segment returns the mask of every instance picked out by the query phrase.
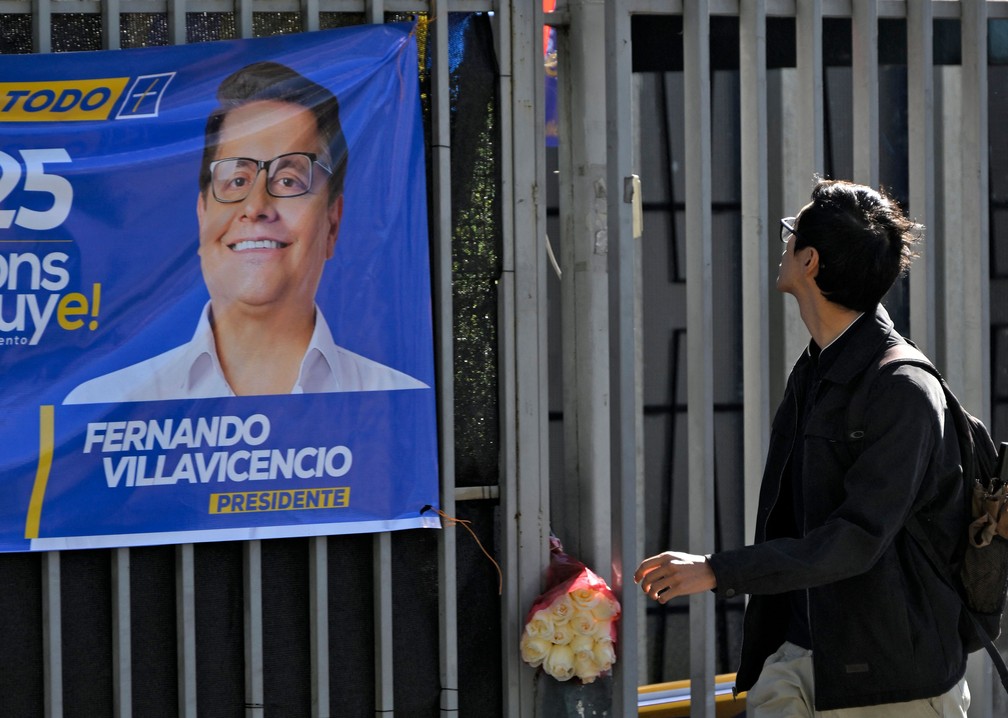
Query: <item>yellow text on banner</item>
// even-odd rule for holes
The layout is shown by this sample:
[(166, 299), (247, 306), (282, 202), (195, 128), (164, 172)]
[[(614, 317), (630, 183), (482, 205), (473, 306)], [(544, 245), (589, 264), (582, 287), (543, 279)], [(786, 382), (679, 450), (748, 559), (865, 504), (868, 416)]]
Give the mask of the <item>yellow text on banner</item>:
[(129, 77), (116, 77), (78, 80), (50, 81), (0, 82), (0, 122), (37, 122), (107, 120), (122, 94)]

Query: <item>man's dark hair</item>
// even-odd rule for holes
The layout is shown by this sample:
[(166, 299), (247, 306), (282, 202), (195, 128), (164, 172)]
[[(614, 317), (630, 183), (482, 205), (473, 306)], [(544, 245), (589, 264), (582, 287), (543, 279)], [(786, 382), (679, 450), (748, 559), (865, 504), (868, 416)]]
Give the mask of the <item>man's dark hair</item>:
[(237, 70), (222, 81), (217, 92), (219, 106), (208, 117), (205, 129), (205, 141), (199, 178), (200, 191), (205, 193), (211, 181), (209, 165), (215, 158), (219, 141), (219, 134), (225, 118), (230, 111), (247, 104), (259, 101), (275, 101), (299, 105), (313, 113), (323, 145), (328, 147), (328, 158), (319, 158), (332, 164), (332, 172), (328, 181), (330, 202), (342, 193), (346, 170), (348, 150), (340, 122), (338, 100), (332, 92), (284, 65), (273, 62), (257, 62)]
[(820, 262), (816, 282), (826, 299), (851, 309), (864, 312), (872, 311), (901, 274), (907, 271), (915, 254), (912, 247), (919, 239), (920, 225), (907, 218), (897, 203), (883, 191), (846, 181), (819, 179), (811, 195), (812, 203), (801, 212), (796, 226), (795, 251), (810, 246), (818, 250)]

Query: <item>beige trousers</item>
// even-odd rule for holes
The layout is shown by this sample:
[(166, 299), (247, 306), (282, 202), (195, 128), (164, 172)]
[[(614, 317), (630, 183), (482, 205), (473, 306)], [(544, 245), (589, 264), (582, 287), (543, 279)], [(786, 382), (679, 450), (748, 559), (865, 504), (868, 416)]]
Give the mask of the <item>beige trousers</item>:
[(970, 696), (965, 677), (947, 693), (927, 699), (853, 708), (823, 711), (814, 711), (814, 684), (811, 652), (786, 641), (777, 652), (768, 658), (759, 678), (746, 696), (747, 716), (756, 718), (965, 718), (970, 702)]

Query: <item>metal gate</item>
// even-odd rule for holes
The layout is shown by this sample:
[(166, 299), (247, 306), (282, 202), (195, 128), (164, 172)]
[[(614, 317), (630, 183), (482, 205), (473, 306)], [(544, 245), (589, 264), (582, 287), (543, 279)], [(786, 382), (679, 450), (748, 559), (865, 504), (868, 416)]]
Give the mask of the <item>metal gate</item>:
[[(648, 548), (674, 538), (698, 553), (715, 548), (715, 507), (736, 533), (749, 537), (771, 406), (803, 335), (793, 310), (770, 291), (772, 219), (804, 204), (813, 171), (890, 186), (899, 171), (910, 212), (933, 230), (934, 252), (918, 262), (899, 302), (911, 335), (935, 356), (961, 398), (1002, 436), (1008, 428), (1008, 244), (1001, 230), (1006, 194), (1002, 122), (1008, 83), (999, 53), (1008, 3), (975, 0), (896, 3), (883, 0), (569, 0), (547, 15), (531, 0), (0, 0), (0, 52), (55, 52), (249, 37), (419, 16), (426, 31), (425, 86), (443, 510), (468, 524), (503, 565), (503, 594), (497, 599), (497, 575), (467, 534), (453, 526), (431, 532), (0, 556), (1, 713), (18, 716), (177, 716), (536, 715), (536, 675), (519, 661), (518, 640), (525, 611), (540, 589), (551, 528), (617, 587)], [(620, 717), (636, 713), (637, 686), (658, 659), (648, 637), (667, 616), (651, 613), (634, 589), (623, 592), (624, 624), (611, 713)], [(712, 598), (698, 595), (677, 619), (689, 635), (689, 672), (695, 686), (693, 715), (713, 715), (716, 610)], [(544, 21), (559, 31), (559, 146), (554, 186), (544, 142), (542, 36)], [(880, 55), (880, 28), (903, 37), (904, 99), (887, 94), (892, 61)], [(659, 536), (657, 513), (643, 501), (664, 481), (680, 499), (669, 520), (689, 531)], [(716, 415), (728, 404), (736, 467), (715, 472)], [(995, 715), (989, 672), (979, 663), (971, 671), (975, 715)], [(650, 36), (679, 58), (652, 77), (640, 69), (642, 45)], [(891, 113), (906, 113), (904, 155), (879, 140)], [(670, 252), (683, 262), (664, 290), (642, 268), (668, 261)], [(839, 27), (850, 61), (841, 72), (823, 63)], [(645, 366), (664, 365), (674, 346), (681, 371), (656, 382)], [(729, 285), (739, 304), (723, 318), (714, 290)], [(958, 38), (952, 57), (935, 58), (936, 39)], [(556, 245), (562, 280), (550, 274), (546, 237)], [(727, 278), (714, 274), (725, 254), (739, 257)], [(781, 37), (789, 38), (794, 60), (775, 61)], [(728, 76), (717, 75), (725, 52), (739, 57)], [(681, 466), (662, 453), (679, 445)], [(659, 18), (679, 23), (662, 37)], [(725, 20), (736, 29), (727, 36), (714, 32)], [(668, 438), (678, 416), (687, 430)], [(661, 114), (647, 113), (666, 92)]]

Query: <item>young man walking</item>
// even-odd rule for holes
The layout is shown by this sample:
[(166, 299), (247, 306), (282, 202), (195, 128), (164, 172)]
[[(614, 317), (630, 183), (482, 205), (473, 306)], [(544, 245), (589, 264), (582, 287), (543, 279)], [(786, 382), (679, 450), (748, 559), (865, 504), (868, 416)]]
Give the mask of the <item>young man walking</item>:
[(964, 677), (967, 657), (958, 629), (962, 602), (944, 582), (904, 527), (912, 514), (926, 526), (935, 547), (950, 561), (965, 540), (966, 522), (957, 437), (939, 381), (923, 368), (905, 365), (881, 370), (868, 395), (863, 431), (849, 432), (847, 408), (862, 375), (889, 347), (902, 342), (880, 300), (911, 261), (918, 228), (886, 194), (849, 182), (820, 180), (797, 217), (781, 220), (782, 257), (776, 288), (794, 296), (812, 340), (793, 368), (773, 425), (760, 495), (754, 545), (704, 556), (669, 551), (643, 560), (633, 577), (649, 597), (663, 603), (675, 597), (713, 589), (722, 597), (749, 594), (737, 688), (748, 691), (746, 714), (758, 718), (809, 716), (832, 718), (906, 718), (916, 716), (965, 716), (970, 698)]

